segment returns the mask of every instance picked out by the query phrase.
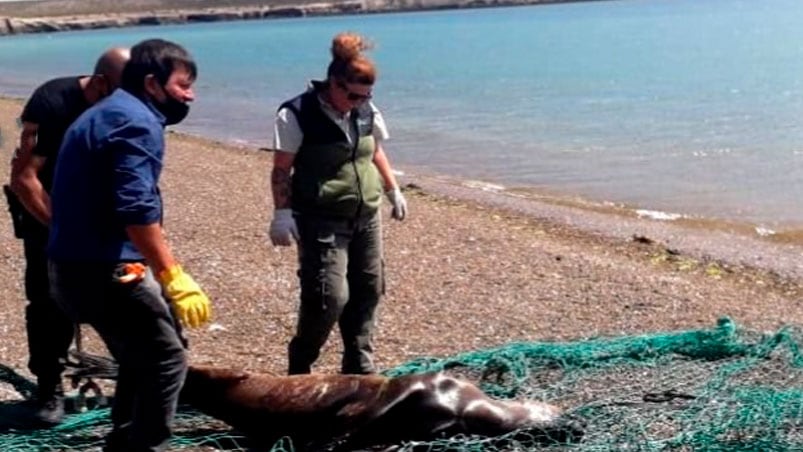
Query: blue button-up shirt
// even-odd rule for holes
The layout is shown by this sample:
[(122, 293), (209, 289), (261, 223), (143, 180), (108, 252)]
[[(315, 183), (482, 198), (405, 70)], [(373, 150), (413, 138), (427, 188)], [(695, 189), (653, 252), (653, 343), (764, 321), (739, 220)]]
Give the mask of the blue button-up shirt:
[(119, 88), (110, 96), (84, 112), (67, 130), (58, 155), (51, 195), (52, 211), (48, 252), (49, 258), (58, 261), (99, 262), (113, 262), (143, 259), (124, 229), (130, 225), (146, 225), (162, 222), (162, 203), (158, 183), (163, 164), (164, 148), (164, 116), (150, 104)]

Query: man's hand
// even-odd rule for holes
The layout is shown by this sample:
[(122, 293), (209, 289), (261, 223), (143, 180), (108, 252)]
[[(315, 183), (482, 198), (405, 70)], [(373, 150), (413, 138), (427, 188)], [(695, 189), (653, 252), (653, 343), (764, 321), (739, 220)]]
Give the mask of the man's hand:
[(295, 221), (291, 209), (277, 209), (274, 214), (274, 217), (270, 224), (269, 230), (269, 234), (271, 241), (274, 246), (291, 246), (294, 240), (298, 241), (299, 235)]
[(162, 271), (158, 276), (167, 296), (172, 302), (177, 316), (183, 325), (193, 328), (201, 326), (209, 320), (211, 311), (209, 299), (203, 292), (195, 281), (187, 274), (182, 269), (179, 265), (175, 265)]
[(394, 186), (394, 187), (386, 191), (385, 194), (392, 206), (391, 217), (397, 220), (403, 220), (407, 214), (407, 202), (398, 186)]

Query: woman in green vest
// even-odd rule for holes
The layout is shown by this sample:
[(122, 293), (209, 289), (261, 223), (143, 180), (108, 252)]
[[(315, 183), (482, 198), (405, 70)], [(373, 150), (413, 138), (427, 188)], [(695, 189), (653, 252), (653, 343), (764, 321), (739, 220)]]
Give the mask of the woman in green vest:
[(282, 104), (276, 114), (273, 148), (275, 152), (271, 183), (275, 212), (268, 232), (274, 245), (287, 246), (298, 243), (301, 296), (297, 329), (289, 345), (288, 365), (290, 374), (309, 373), (332, 329), (338, 323), (344, 345), (341, 372), (347, 374), (375, 373), (372, 338), (375, 309), (384, 290), (380, 206), (383, 192), (392, 205), (392, 217), (400, 221), (406, 217), (407, 207), (381, 143), (389, 137), (381, 114), (371, 101), (372, 91), (377, 75), (375, 65), (362, 53), (371, 46), (363, 37), (352, 33), (340, 33), (332, 41), (332, 60), (328, 68), (326, 81), (312, 81), (308, 90)]

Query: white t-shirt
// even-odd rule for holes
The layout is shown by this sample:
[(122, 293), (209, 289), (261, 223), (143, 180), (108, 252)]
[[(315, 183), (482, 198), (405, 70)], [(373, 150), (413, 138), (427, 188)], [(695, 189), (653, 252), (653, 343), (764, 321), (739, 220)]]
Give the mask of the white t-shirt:
[[(277, 113), (274, 124), (273, 149), (279, 151), (296, 154), (304, 138), (296, 116), (290, 109), (285, 107), (280, 109)], [(328, 103), (319, 97), (323, 112), (336, 124), (342, 129), (352, 145), (354, 133), (352, 124), (349, 119), (350, 113), (341, 113), (336, 110)], [(368, 101), (373, 113), (373, 129), (372, 134), (377, 141), (387, 140), (389, 136), (383, 116), (373, 103)]]

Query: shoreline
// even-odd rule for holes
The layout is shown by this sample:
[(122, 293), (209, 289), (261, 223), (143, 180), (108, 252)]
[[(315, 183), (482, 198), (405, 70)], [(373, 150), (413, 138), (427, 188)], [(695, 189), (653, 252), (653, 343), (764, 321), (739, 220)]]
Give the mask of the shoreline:
[[(726, 220), (721, 222), (714, 220), (710, 226), (717, 228), (730, 229), (738, 229), (749, 235), (754, 235), (757, 233), (773, 233), (768, 229), (776, 229), (783, 233), (773, 235), (769, 240), (784, 240), (799, 243), (803, 243), (803, 234), (799, 234), (803, 229), (803, 222), (799, 221), (800, 215), (798, 209), (794, 209), (792, 204), (787, 204), (788, 208), (784, 212), (780, 207), (776, 207), (774, 203), (778, 198), (774, 196), (784, 191), (772, 193), (768, 191), (768, 200), (773, 201), (766, 203), (769, 207), (764, 208), (758, 204), (750, 205), (745, 202), (745, 205), (754, 209), (741, 210), (742, 208), (740, 200), (745, 198), (749, 200), (751, 195), (748, 191), (745, 195), (738, 191), (734, 191), (733, 194), (728, 194), (726, 187), (732, 187), (732, 184), (739, 183), (739, 179), (732, 176), (728, 178), (715, 179), (724, 183), (718, 187), (715, 184), (709, 192), (701, 192), (706, 196), (700, 196), (701, 201), (694, 202), (694, 198), (684, 199), (683, 193), (696, 193), (690, 190), (699, 189), (692, 182), (683, 186), (675, 185), (676, 183), (672, 181), (672, 189), (662, 188), (656, 190), (653, 186), (652, 192), (647, 192), (640, 196), (631, 196), (628, 186), (623, 188), (621, 183), (608, 185), (583, 178), (578, 177), (571, 180), (569, 179), (561, 180), (559, 175), (556, 183), (566, 191), (560, 195), (564, 195), (572, 196), (572, 193), (577, 192), (595, 200), (598, 203), (591, 207), (596, 208), (602, 205), (608, 210), (612, 210), (617, 205), (618, 201), (625, 200), (632, 200), (629, 206), (622, 205), (623, 208), (627, 210), (626, 215), (628, 215), (637, 208), (651, 209), (660, 203), (660, 206), (666, 209), (667, 214), (676, 213), (690, 213), (691, 216), (698, 214), (703, 216), (709, 215), (713, 218), (720, 214), (719, 218), (733, 219), (730, 223)], [(237, 143), (236, 138), (247, 137), (247, 141), (243, 140), (246, 145), (256, 145), (265, 141), (259, 122), (264, 115), (263, 111), (270, 111), (270, 105), (273, 101), (265, 103), (248, 103), (249, 107), (247, 116), (243, 116), (243, 121), (238, 121), (237, 127), (233, 128), (241, 131), (241, 133), (233, 132), (224, 127), (217, 127), (214, 121), (216, 109), (209, 109), (207, 103), (198, 103), (198, 108), (194, 117), (190, 117), (190, 121), (188, 121), (181, 127), (212, 138), (219, 138), (231, 143)], [(599, 151), (593, 149), (597, 144), (604, 145), (603, 143), (613, 144), (612, 151), (605, 150), (606, 153), (615, 152), (621, 152), (624, 147), (620, 148), (616, 147), (622, 138), (629, 139), (632, 137), (621, 137), (612, 132), (597, 137), (601, 141), (588, 141), (583, 143), (587, 148), (574, 149), (572, 143), (567, 143), (557, 140), (554, 141), (562, 146), (566, 146), (566, 150), (555, 146), (550, 146), (546, 151), (560, 157), (553, 157), (557, 163), (553, 163), (559, 171), (575, 171), (574, 167), (566, 166), (574, 164), (569, 163), (574, 157), (567, 152), (587, 153), (592, 156)], [(543, 185), (548, 190), (553, 187), (548, 186), (550, 178), (556, 177), (551, 173), (544, 175), (540, 168), (534, 167), (531, 174), (519, 175), (519, 180), (526, 180), (521, 184), (536, 184)], [(13, 76), (7, 85), (7, 90), (19, 94), (24, 92), (25, 88), (18, 88), (24, 84), (19, 80), (28, 80), (38, 79), (45, 70), (43, 69), (31, 73), (28, 71), (18, 71), (24, 75), (21, 79), (13, 80), (20, 76)], [(503, 180), (503, 178), (511, 174), (508, 168), (497, 164), (502, 168), (496, 168), (493, 176), (488, 176), (477, 171), (470, 171), (456, 170), (455, 173), (459, 172), (468, 172), (479, 177), (487, 176), (490, 182), (494, 181), (493, 177), (499, 177), (495, 180)], [(678, 144), (678, 154), (695, 153), (688, 157), (678, 157), (683, 160), (680, 165), (693, 161), (691, 159), (697, 158), (696, 154), (697, 150), (693, 143), (686, 143), (682, 146)], [(417, 164), (419, 156), (418, 151), (412, 147), (402, 148), (404, 156), (408, 156), (407, 161), (412, 164)], [(24, 39), (20, 41), (16, 41), (12, 39), (9, 43), (13, 48), (14, 42), (19, 42), (20, 45), (29, 45), (33, 48), (38, 47), (39, 37), (28, 37), (34, 39)], [(84, 36), (95, 36), (95, 32), (86, 34), (68, 34), (69, 42), (78, 42), (80, 47), (85, 39)], [(257, 29), (247, 28), (248, 34), (255, 31), (262, 33), (271, 28), (268, 22), (260, 22), (252, 25), (258, 25)], [(567, 122), (574, 127), (584, 124), (593, 124), (597, 125), (604, 124), (604, 122), (591, 122), (597, 120), (592, 115), (584, 118), (587, 122)], [(593, 7), (593, 5), (578, 5), (581, 7), (573, 9), (583, 10), (590, 9), (598, 10), (601, 8), (607, 10), (609, 6), (619, 8), (615, 5), (602, 4), (597, 7)], [(526, 128), (516, 128), (516, 134), (520, 137), (532, 140), (532, 137), (526, 135)], [(750, 179), (749, 183), (765, 184), (757, 186), (763, 190), (767, 186), (765, 179), (757, 180)], [(297, 26), (302, 24), (302, 21), (280, 21), (289, 27), (291, 22), (297, 24), (290, 28), (297, 28)], [(683, 218), (672, 221), (679, 222), (691, 222), (701, 220), (700, 218), (693, 218), (687, 219)], [(269, 97), (268, 95), (273, 92), (274, 88), (270, 87), (269, 89), (263, 89), (261, 96)], [(138, 28), (136, 34), (146, 33), (149, 30), (157, 30), (153, 28)], [(527, 12), (520, 9), (518, 13), (513, 12), (517, 10), (508, 9), (505, 14), (517, 14)], [(533, 13), (544, 10), (548, 11), (551, 9), (533, 8), (526, 9)], [(467, 153), (470, 159), (476, 158), (477, 152), (473, 150)], [(403, 118), (405, 121), (398, 124), (415, 124), (415, 122), (411, 122), (409, 118)], [(388, 97), (384, 102), (394, 102), (396, 109), (400, 105)], [(605, 194), (599, 194), (587, 187), (596, 187), (600, 188), (599, 192)], [(264, 52), (259, 52), (259, 59), (264, 58), (268, 58)], [(521, 190), (521, 187), (512, 186), (508, 189), (517, 191)], [(704, 165), (705, 163), (713, 160), (706, 157), (701, 159)], [(734, 149), (744, 145), (747, 141), (738, 143), (738, 145), (734, 145)], [(618, 171), (611, 171), (609, 174), (617, 175), (622, 173)], [(47, 45), (42, 48), (46, 53), (51, 46)], [(646, 150), (645, 155), (651, 155), (653, 149)], [(528, 108), (536, 108), (525, 105), (524, 111), (532, 111)], [(517, 146), (514, 152), (521, 153), (521, 147)], [(717, 195), (717, 192), (723, 190), (726, 196)], [(407, 17), (412, 20), (413, 15), (401, 15), (402, 18)], [(219, 32), (219, 28), (212, 28), (209, 32)], [(112, 31), (111, 37), (123, 31)], [(718, 201), (723, 199), (727, 204), (722, 206)], [(585, 135), (580, 135), (576, 140), (584, 140)], [(646, 173), (646, 170), (639, 173), (634, 172), (628, 174), (635, 174), (638, 175)], [(593, 176), (599, 180), (604, 180), (604, 176)], [(741, 161), (734, 159), (732, 161), (738, 166)], [(658, 202), (654, 202), (653, 196), (657, 194)], [(359, 16), (352, 16), (353, 19), (359, 21)], [(198, 123), (193, 122), (195, 118), (201, 119)], [(784, 207), (783, 202), (778, 202), (778, 206)], [(250, 80), (251, 76), (243, 77), (244, 79)], [(539, 198), (539, 193), (535, 193), (534, 197)], [(528, 160), (522, 160), (528, 164), (532, 163)], [(531, 196), (531, 193), (525, 193), (524, 196)], [(446, 144), (450, 146), (454, 142), (447, 142)], [(365, 16), (363, 20), (368, 20), (370, 17)], [(741, 215), (748, 216), (754, 214), (746, 219)], [(285, 83), (283, 78), (276, 78)], [(650, 157), (645, 162), (654, 160)], [(615, 182), (619, 177), (613, 176)], [(289, 91), (283, 88), (280, 92)], [(97, 35), (97, 39), (101, 39), (101, 35)], [(72, 58), (71, 64), (77, 60)], [(203, 112), (203, 117), (197, 114)], [(739, 155), (734, 150), (733, 155)], [(302, 30), (307, 26), (301, 25)], [(541, 184), (542, 176), (545, 181)], [(399, 22), (395, 18), (392, 22)], [(197, 29), (203, 31), (205, 27)], [(218, 69), (222, 65), (215, 65)], [(443, 171), (450, 171), (449, 167)], [(473, 14), (470, 16), (482, 17)], [(393, 16), (384, 16), (389, 19)], [(661, 170), (659, 166), (658, 173), (659, 175)], [(631, 168), (624, 171), (633, 171)], [(701, 187), (700, 190), (705, 190), (705, 187)], [(606, 203), (606, 201), (611, 201), (614, 203)], [(499, 10), (500, 15), (504, 10)], [(731, 153), (730, 149), (725, 153)], [(603, 141), (610, 139), (614, 141)], [(263, 29), (263, 25), (268, 28)], [(435, 67), (441, 67), (440, 66), (436, 64)], [(526, 155), (521, 157), (526, 159)], [(661, 180), (659, 176), (656, 180)], [(527, 190), (527, 186), (522, 189)], [(637, 207), (636, 203), (641, 203)], [(705, 217), (701, 219), (705, 222)], [(786, 234), (786, 232), (791, 232), (791, 234)], [(313, 21), (317, 24), (319, 21)], [(271, 65), (273, 68), (277, 65)], [(639, 180), (637, 177), (633, 180)], [(705, 180), (703, 177), (699, 180)], [(790, 221), (789, 218), (795, 218)], [(706, 143), (702, 142), (701, 146)], [(667, 144), (661, 143), (662, 146)], [(624, 173), (627, 177), (628, 173)], [(205, 127), (208, 125), (212, 127)]]
[[(619, 242), (635, 241), (657, 246), (670, 255), (682, 255), (700, 262), (717, 262), (724, 266), (746, 267), (791, 279), (803, 279), (803, 232), (794, 230), (768, 235), (759, 234), (753, 225), (702, 218), (683, 218), (669, 219), (637, 214), (636, 209), (586, 200), (569, 194), (553, 195), (526, 189), (510, 189), (488, 182), (421, 171), (410, 171), (404, 166), (396, 166), (400, 185), (419, 196), (435, 198), (445, 202), (456, 202), (476, 205), (478, 209), (496, 209), (512, 215), (522, 216), (550, 227), (571, 229), (572, 234), (589, 235), (603, 240)], [(243, 152), (270, 155), (270, 150), (248, 144), (229, 142), (193, 133), (169, 130), (167, 134), (175, 139), (239, 150)], [(23, 98), (0, 94), (0, 108), (7, 108), (7, 104), (22, 106)], [(12, 141), (17, 139), (4, 129), (2, 139)]]
[(99, 13), (84, 12), (74, 13), (60, 13), (56, 7), (45, 15), (33, 16), (4, 16), (0, 8), (0, 36), (36, 33), (44, 33), (151, 25), (204, 23), (209, 22), (340, 15), (370, 14), (455, 9), (508, 7), (583, 2), (604, 0), (423, 0), (418, 2), (402, 0), (344, 0), (296, 5), (292, 3), (269, 5), (257, 1), (257, 5), (186, 8), (172, 8), (169, 4), (139, 12), (112, 11)]
[(714, 229), (708, 228), (714, 221), (667, 221), (636, 216), (633, 210), (612, 208), (604, 210), (601, 205), (582, 202), (567, 202), (568, 198), (539, 199), (520, 195), (509, 191), (484, 189), (471, 181), (442, 176), (412, 176), (402, 176), (403, 185), (412, 186), (426, 194), (478, 205), (482, 208), (499, 209), (515, 215), (521, 215), (554, 228), (567, 228), (575, 234), (597, 237), (603, 240), (618, 242), (638, 242), (659, 247), (668, 255), (683, 256), (697, 261), (694, 265), (708, 265), (714, 263), (718, 265), (750, 268), (791, 279), (803, 279), (803, 247), (797, 236), (763, 237), (745, 229), (729, 230), (726, 224)]
[[(400, 176), (411, 211), (404, 222), (392, 221), (383, 205), (383, 231), (388, 290), (381, 307), (377, 336), (378, 365), (386, 369), (423, 356), (443, 356), (521, 341), (550, 341), (707, 327), (724, 315), (748, 329), (768, 331), (790, 323), (803, 324), (801, 250), (717, 232), (701, 231), (646, 219), (626, 218), (487, 191), (441, 177), (412, 174)], [(294, 331), (298, 292), (295, 248), (273, 248), (266, 237), (272, 209), (267, 186), (272, 160), (270, 153), (179, 133), (170, 133), (162, 183), (166, 234), (178, 259), (213, 300), (213, 324), (205, 329), (188, 331), (193, 362), (280, 373), (285, 369), (286, 344)], [(22, 245), (11, 233), (9, 215), (0, 215), (0, 290), (7, 295), (0, 301), (0, 324), (9, 340), (0, 350), (0, 363), (26, 374)], [(0, 99), (0, 126), (6, 135), (16, 130), (14, 120), (22, 105), (19, 100)], [(318, 372), (338, 372), (340, 343), (334, 334), (323, 351)], [(0, 151), (8, 157), (17, 138), (5, 135)], [(98, 351), (99, 343), (91, 337), (85, 342), (88, 352)], [(8, 158), (0, 160), (0, 171), (8, 175)]]

